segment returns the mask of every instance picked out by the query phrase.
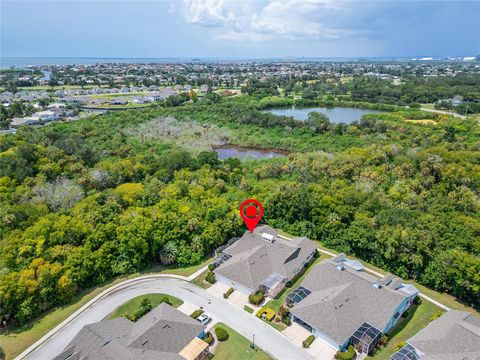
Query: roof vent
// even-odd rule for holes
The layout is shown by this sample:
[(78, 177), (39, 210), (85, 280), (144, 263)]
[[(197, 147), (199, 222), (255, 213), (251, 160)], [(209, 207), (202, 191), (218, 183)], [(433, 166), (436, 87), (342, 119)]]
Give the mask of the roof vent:
[(339, 263), (336, 267), (337, 269), (342, 271), (346, 269), (345, 268), (342, 263)]
[(273, 235), (266, 233), (262, 233), (262, 235), (261, 235), (263, 240), (268, 242), (273, 243), (274, 241), (274, 235)]
[(341, 253), (339, 254), (332, 259), (333, 262), (336, 263), (342, 262), (346, 260), (346, 255), (343, 253)]
[(378, 289), (381, 289), (382, 287), (382, 285), (380, 283), (376, 282), (375, 282), (371, 285), (374, 285), (372, 286)]

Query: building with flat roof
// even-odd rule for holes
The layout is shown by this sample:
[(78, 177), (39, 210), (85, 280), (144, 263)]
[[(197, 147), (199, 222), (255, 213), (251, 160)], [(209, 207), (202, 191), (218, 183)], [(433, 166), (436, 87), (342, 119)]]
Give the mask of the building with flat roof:
[(299, 273), (302, 269), (315, 255), (317, 246), (314, 242), (305, 237), (289, 239), (279, 236), (276, 230), (268, 226), (258, 226), (253, 233), (246, 232), (241, 238), (225, 249), (215, 262), (218, 267), (214, 270), (217, 280), (246, 294), (251, 294), (260, 289), (268, 296), (274, 297), (285, 287), (286, 283)]
[(287, 296), (287, 305), (293, 307), (291, 311), (292, 320), (311, 331), (313, 335), (324, 340), (335, 349), (345, 349), (349, 344), (353, 344), (359, 352), (370, 353), (376, 345), (382, 334), (390, 331), (400, 318), (403, 312), (409, 308), (419, 292), (414, 286), (403, 284), (400, 278), (389, 275), (379, 279), (364, 271), (363, 265), (357, 261), (348, 260), (345, 255), (341, 254), (334, 258), (323, 260), (314, 267), (305, 278), (300, 287)]
[(199, 338), (204, 336), (205, 326), (166, 303), (162, 303), (144, 316), (134, 323), (127, 319), (122, 317), (111, 320), (106, 320), (84, 326), (71, 342), (67, 346), (62, 353), (55, 357), (54, 360), (87, 360), (91, 359), (106, 360), (128, 360), (132, 359), (149, 360), (157, 359), (168, 360), (202, 360), (210, 358), (208, 344)]
[(407, 345), (391, 356), (391, 360), (480, 360), (480, 319), (472, 314), (462, 311), (450, 310), (439, 318), (433, 321), (427, 326), (407, 341)]

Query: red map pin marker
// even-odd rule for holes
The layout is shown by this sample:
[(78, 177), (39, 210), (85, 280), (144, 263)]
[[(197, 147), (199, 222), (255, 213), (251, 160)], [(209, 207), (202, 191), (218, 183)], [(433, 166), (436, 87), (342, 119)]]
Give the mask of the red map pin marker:
[(240, 214), (250, 232), (253, 232), (258, 223), (263, 215), (264, 210), (262, 204), (258, 201), (254, 199), (247, 199), (241, 204), (240, 209)]

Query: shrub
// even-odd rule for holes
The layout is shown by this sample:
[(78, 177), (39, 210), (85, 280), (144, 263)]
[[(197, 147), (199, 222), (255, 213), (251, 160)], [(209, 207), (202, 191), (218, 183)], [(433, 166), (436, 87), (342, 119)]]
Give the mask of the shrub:
[(256, 316), (260, 318), (264, 318), (263, 317), (268, 321), (272, 321), (275, 316), (275, 311), (267, 307), (263, 307), (257, 312)]
[(208, 269), (211, 273), (216, 267), (214, 263), (210, 263), (208, 266)]
[(201, 309), (198, 309), (194, 311), (190, 316), (194, 319), (198, 318), (203, 312)]
[(217, 338), (219, 341), (223, 341), (227, 340), (229, 336), (228, 332), (224, 328), (220, 327), (216, 327), (215, 329), (215, 333)]
[(414, 299), (413, 303), (416, 305), (420, 305), (422, 303), (422, 299), (418, 296), (417, 295)]
[(430, 317), (430, 321), (432, 321), (438, 319), (443, 313), (443, 311), (439, 311), (435, 313)]
[(336, 355), (335, 353), (335, 357), (336, 359), (345, 360), (350, 360), (354, 358), (356, 354), (354, 347), (351, 345), (350, 344), (346, 352), (341, 351), (337, 351)]
[(262, 291), (258, 291), (254, 294), (249, 295), (249, 301), (251, 304), (258, 305), (262, 303), (264, 299), (264, 294)]
[(381, 346), (386, 346), (388, 342), (388, 336), (384, 334), (380, 339), (378, 345)]
[(216, 281), (215, 274), (213, 272), (209, 271), (205, 279), (208, 283), (212, 284), (216, 283)]
[(223, 295), (224, 298), (227, 299), (228, 299), (228, 298), (234, 291), (234, 289), (233, 288), (229, 288)]
[(404, 341), (400, 341), (402, 342), (397, 343), (394, 348), (395, 353), (396, 352), (398, 351), (406, 345), (406, 342)]
[(310, 335), (307, 339), (303, 341), (303, 347), (305, 348), (309, 348), (311, 344), (312, 344), (315, 339), (314, 335)]
[(292, 322), (291, 320), (289, 308), (282, 305), (279, 309), (278, 314), (281, 319), (281, 320), (285, 325), (290, 326)]
[(210, 345), (212, 344), (214, 339), (211, 333), (212, 332), (207, 332), (206, 336), (203, 340), (206, 342), (208, 342), (206, 343)]
[(290, 288), (292, 286), (292, 282), (291, 281), (287, 281), (286, 283), (286, 287)]
[(165, 296), (160, 299), (160, 303), (167, 303), (168, 305), (172, 305), (171, 301), (170, 301), (169, 297)]
[(409, 314), (409, 311), (407, 310), (403, 312), (402, 315), (403, 318), (407, 318)]

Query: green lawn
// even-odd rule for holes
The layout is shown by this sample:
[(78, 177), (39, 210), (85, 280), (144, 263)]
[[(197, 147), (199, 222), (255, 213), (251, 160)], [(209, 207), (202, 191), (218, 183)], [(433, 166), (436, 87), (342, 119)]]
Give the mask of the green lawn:
[(212, 284), (208, 283), (205, 279), (209, 271), (208, 269), (207, 269), (194, 279), (191, 282), (196, 285), (205, 289), (209, 288)]
[(214, 351), (215, 353), (214, 359), (223, 360), (269, 360), (273, 358), (257, 347), (254, 349), (250, 348), (250, 340), (242, 336), (227, 326), (219, 322), (215, 327), (220, 326), (227, 330), (229, 337), (225, 342), (218, 342), (218, 344)]
[(254, 309), (246, 305), (244, 306), (244, 310), (251, 314), (253, 314), (254, 310)]
[(442, 309), (430, 302), (425, 300), (418, 306), (414, 306), (409, 312), (409, 315), (398, 324), (393, 331), (386, 347), (382, 348), (374, 354), (374, 356), (368, 358), (378, 360), (389, 360), (391, 355), (395, 352), (395, 346), (399, 343), (407, 340), (430, 323), (431, 317)]
[(69, 305), (55, 308), (49, 311), (44, 315), (34, 320), (23, 326), (10, 330), (7, 336), (4, 334), (0, 335), (0, 346), (5, 352), (7, 360), (12, 359), (18, 355), (77, 310), (100, 293), (110, 287), (127, 279), (142, 275), (164, 273), (187, 276), (192, 274), (212, 261), (209, 257), (201, 263), (197, 265), (185, 268), (170, 268), (163, 266), (156, 266), (139, 273), (132, 274), (128, 276), (115, 279), (104, 284), (81, 291), (76, 296)]
[(320, 255), (301, 276), (297, 277), (289, 288), (285, 287), (275, 299), (269, 301), (265, 306), (270, 308), (277, 312), (281, 306), (285, 303), (286, 298), (288, 294), (299, 286), (302, 282), (305, 277), (314, 266), (316, 264), (324, 259), (330, 257), (325, 254), (320, 254)]
[(150, 299), (153, 307), (154, 308), (164, 301), (164, 299), (167, 298), (169, 303), (174, 307), (177, 307), (184, 303), (183, 301), (175, 297), (166, 294), (156, 293), (152, 293), (150, 294), (142, 295), (134, 298), (130, 300), (118, 307), (111, 313), (105, 319), (112, 319), (120, 317), (124, 314), (128, 313), (132, 315), (139, 309), (142, 301), (146, 298)]

